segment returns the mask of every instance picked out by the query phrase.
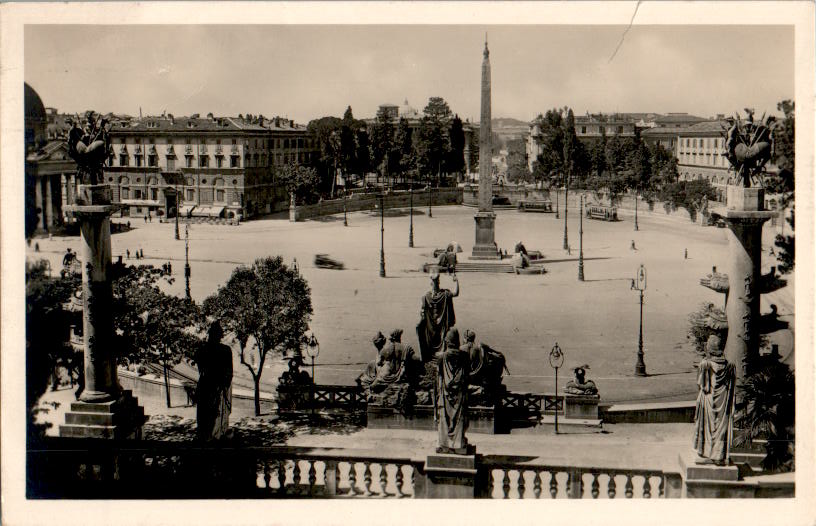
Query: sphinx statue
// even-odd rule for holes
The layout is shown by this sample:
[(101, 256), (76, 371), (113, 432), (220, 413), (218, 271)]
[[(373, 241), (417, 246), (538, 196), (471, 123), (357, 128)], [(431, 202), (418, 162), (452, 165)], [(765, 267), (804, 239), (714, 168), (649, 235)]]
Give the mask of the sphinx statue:
[(589, 365), (586, 364), (573, 368), (574, 376), (573, 380), (568, 381), (564, 389), (564, 393), (574, 395), (595, 396), (599, 395), (598, 390), (594, 382), (585, 378), (587, 369), (589, 369)]

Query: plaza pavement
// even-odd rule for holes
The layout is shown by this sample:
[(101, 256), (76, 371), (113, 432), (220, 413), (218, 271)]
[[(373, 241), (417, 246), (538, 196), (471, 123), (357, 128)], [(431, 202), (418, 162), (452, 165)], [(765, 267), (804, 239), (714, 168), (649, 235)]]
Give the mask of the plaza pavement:
[[(454, 300), (458, 328), (473, 329), (478, 339), (505, 353), (510, 374), (504, 380), (510, 390), (548, 393), (553, 390), (553, 374), (546, 357), (555, 342), (566, 352), (566, 363), (559, 376), (559, 384), (571, 378), (570, 366), (590, 364), (589, 378), (595, 381), (605, 402), (692, 400), (696, 393), (694, 366), (696, 358), (686, 337), (688, 314), (704, 301), (722, 305), (723, 296), (700, 286), (698, 280), (715, 265), (723, 271), (727, 266), (726, 230), (702, 226), (663, 211), (639, 212), (639, 231), (634, 231), (630, 212), (621, 210), (622, 221), (611, 223), (584, 219), (585, 283), (577, 282), (579, 216), (576, 202), (570, 204), (568, 227), (571, 255), (562, 250), (564, 226), (562, 201), (560, 220), (552, 214), (524, 214), (513, 210), (497, 211), (496, 238), (499, 246), (510, 251), (521, 240), (529, 250), (541, 250), (548, 261), (546, 275), (529, 275), (460, 273), (461, 295)], [(404, 328), (403, 340), (417, 348), (415, 326), (419, 318), (421, 297), (429, 288), (428, 276), (418, 271), (434, 249), (458, 240), (465, 252), (458, 256), (464, 261), (473, 246), (473, 209), (461, 206), (435, 207), (432, 219), (419, 207), (414, 217), (415, 248), (408, 249), (408, 211), (389, 211), (385, 220), (385, 256), (387, 279), (378, 278), (380, 221), (374, 212), (349, 213), (349, 227), (343, 227), (341, 215), (291, 224), (283, 213), (236, 226), (196, 224), (190, 226), (191, 296), (199, 302), (225, 283), (234, 267), (264, 256), (281, 255), (288, 264), (295, 259), (311, 288), (314, 311), (311, 328), (321, 344), (316, 370), (317, 383), (349, 384), (376, 355), (370, 339), (379, 330), (386, 334), (394, 327)], [(173, 294), (184, 295), (184, 241), (173, 239), (174, 223), (144, 223), (141, 218), (130, 218), (133, 230), (111, 236), (114, 257), (143, 248), (146, 259), (126, 262), (157, 265), (171, 260), (175, 282), (165, 288)], [(638, 294), (629, 287), (641, 262), (649, 273), (644, 308), (644, 350), (648, 378), (633, 377), (638, 335)], [(27, 258), (47, 257), (56, 273), (66, 246), (79, 247), (76, 237), (39, 238), (40, 254), (28, 247)], [(768, 312), (770, 303), (778, 305), (781, 319), (793, 325), (793, 275), (787, 275), (788, 287), (762, 297), (762, 312)], [(792, 331), (786, 330), (770, 335), (792, 366)], [(345, 263), (346, 271), (314, 268), (313, 257), (321, 252)], [(283, 362), (271, 359), (262, 381), (264, 391), (273, 391)], [(763, 238), (763, 272), (776, 261), (767, 253), (777, 229), (767, 225)], [(247, 372), (235, 357), (235, 386), (252, 386)], [(451, 278), (442, 276), (442, 287), (451, 288)]]

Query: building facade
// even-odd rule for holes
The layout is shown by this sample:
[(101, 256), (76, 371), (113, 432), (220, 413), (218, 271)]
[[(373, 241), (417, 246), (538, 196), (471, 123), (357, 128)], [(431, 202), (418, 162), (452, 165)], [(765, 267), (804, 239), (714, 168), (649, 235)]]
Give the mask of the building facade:
[(310, 163), (317, 152), (305, 128), (285, 119), (277, 118), (268, 120), (260, 116), (218, 117), (208, 114), (204, 119), (197, 115), (177, 118), (171, 115), (146, 118), (113, 124), (111, 134), (113, 151), (105, 172), (106, 182), (112, 186), (114, 200), (124, 205), (123, 215), (142, 217), (148, 215), (171, 217), (178, 211), (185, 216), (236, 219), (241, 219), (283, 208), (289, 203), (284, 191), (276, 182), (275, 169), (289, 162)]
[(726, 187), (730, 179), (734, 174), (725, 155), (725, 132), (728, 126), (727, 122), (723, 120), (701, 122), (684, 128), (678, 128), (675, 152), (678, 164), (679, 181), (688, 181), (698, 179), (707, 179), (717, 191), (719, 201), (724, 202), (726, 193)]

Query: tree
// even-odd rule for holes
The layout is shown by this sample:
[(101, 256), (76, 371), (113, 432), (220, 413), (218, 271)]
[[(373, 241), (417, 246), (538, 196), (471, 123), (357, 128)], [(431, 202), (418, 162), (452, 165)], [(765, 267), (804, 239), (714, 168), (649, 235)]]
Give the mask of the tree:
[(562, 115), (559, 109), (547, 110), (545, 115), (539, 115), (536, 120), (542, 135), (541, 152), (538, 156), (534, 168), (534, 178), (538, 181), (546, 181), (552, 186), (564, 183), (561, 176), (564, 168), (564, 143), (565, 139)]
[(371, 131), (371, 161), (374, 167), (378, 168), (384, 177), (391, 173), (390, 169), (394, 161), (394, 142), (395, 138), (393, 125), (390, 117), (384, 109), (380, 108), (377, 113), (376, 119)]
[(565, 118), (562, 120), (563, 132), (563, 170), (568, 181), (577, 174), (577, 159), (579, 144), (575, 130), (575, 121), (572, 109), (567, 109)]
[(342, 123), (341, 119), (332, 116), (328, 116), (310, 121), (307, 127), (307, 130), (319, 150), (318, 162), (321, 174), (325, 174), (325, 178), (321, 178), (321, 185), (322, 191), (326, 192), (333, 191), (335, 179), (336, 169), (340, 161), (339, 146), (333, 138), (337, 136), (341, 127)]
[(126, 305), (115, 321), (117, 333), (130, 339), (131, 343), (124, 348), (129, 350), (123, 357), (130, 363), (145, 363), (162, 364), (164, 375), (167, 408), (171, 407), (168, 370), (184, 360), (192, 363), (196, 351), (203, 342), (201, 333), (196, 329), (204, 324), (204, 320), (200, 307), (193, 302), (181, 297), (166, 294), (153, 282), (146, 283), (138, 280), (127, 280), (127, 289), (124, 295)]
[[(781, 273), (786, 274), (794, 270), (795, 258), (795, 239), (794, 235), (788, 235), (784, 236), (780, 234), (775, 237), (775, 246), (779, 248), (777, 255), (778, 267)], [(795, 209), (791, 208), (790, 216), (785, 218), (793, 231), (795, 226), (794, 222), (795, 218)]]
[(363, 175), (367, 173), (371, 170), (370, 148), (368, 131), (365, 126), (360, 126), (355, 129), (354, 171), (359, 174)]
[(508, 171), (507, 176), (508, 181), (516, 183), (523, 183), (532, 181), (532, 174), (528, 171), (526, 161), (526, 154), (525, 144), (522, 139), (513, 139), (508, 141), (507, 146), (508, 153), (507, 158)]
[(444, 172), (462, 174), (465, 164), (464, 157), (465, 138), (462, 121), (456, 114), (450, 124), (449, 141), (450, 139), (450, 148), (445, 165)]
[[(769, 191), (780, 194), (780, 203), (783, 210), (793, 202), (795, 186), (795, 105), (792, 100), (785, 100), (777, 104), (778, 109), (783, 112), (784, 118), (774, 131), (774, 153), (773, 160), (779, 169), (778, 176), (768, 180)], [(794, 269), (795, 235), (784, 236), (780, 234), (775, 237), (775, 245), (780, 249), (777, 254), (780, 272), (787, 273)], [(784, 218), (790, 225), (793, 232), (794, 226), (794, 207), (791, 206), (790, 218)]]
[(220, 287), (216, 293), (205, 300), (203, 309), (210, 315), (220, 319), (225, 331), (232, 333), (239, 346), (239, 360), (248, 370), (253, 378), (255, 389), (255, 414), (260, 416), (260, 381), (269, 352), (285, 353), (288, 349), (298, 352), (305, 338), (312, 312), (309, 286), (298, 272), (286, 266), (279, 256), (257, 259), (251, 267), (240, 266), (235, 269), (226, 284)]
[(396, 132), (395, 141), (395, 149), (398, 159), (396, 164), (399, 173), (403, 175), (412, 171), (415, 169), (416, 161), (413, 139), (412, 129), (407, 121), (404, 117), (399, 120)]
[(349, 105), (345, 112), (341, 123), (340, 134), (339, 164), (345, 177), (354, 170), (355, 165), (356, 143), (355, 139), (356, 123), (352, 113), (352, 109)]
[(424, 110), (424, 115), (421, 121), (416, 144), (417, 162), (419, 170), (426, 174), (430, 183), (434, 174), (441, 176), (442, 165), (450, 150), (449, 133), (449, 128), (451, 113), (447, 103), (440, 97), (431, 97)]
[(276, 175), (279, 182), (285, 187), (288, 194), (295, 194), (296, 201), (307, 204), (315, 201), (318, 196), (317, 190), (319, 183), (319, 176), (314, 168), (303, 166), (292, 162), (276, 168)]

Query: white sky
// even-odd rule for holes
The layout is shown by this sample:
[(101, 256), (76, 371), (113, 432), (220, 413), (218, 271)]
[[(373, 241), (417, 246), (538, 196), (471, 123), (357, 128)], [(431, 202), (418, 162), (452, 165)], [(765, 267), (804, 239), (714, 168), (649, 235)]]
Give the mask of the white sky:
[(349, 104), (358, 118), (373, 116), (381, 102), (401, 104), (405, 98), (420, 111), (430, 96), (442, 96), (461, 117), (478, 120), (482, 52), (485, 30), (490, 34), (493, 116), (528, 120), (551, 107), (569, 105), (577, 112), (686, 112), (706, 117), (750, 107), (774, 113), (777, 101), (794, 96), (793, 26), (632, 26), (613, 60), (609, 61), (624, 32), (625, 26), (214, 26), (123, 26), (27, 25), (25, 31), (25, 80), (40, 94), (45, 104), (66, 113), (91, 109), (138, 115), (140, 106), (145, 113), (236, 115), (240, 113), (287, 116), (301, 123), (326, 115), (341, 115)]

